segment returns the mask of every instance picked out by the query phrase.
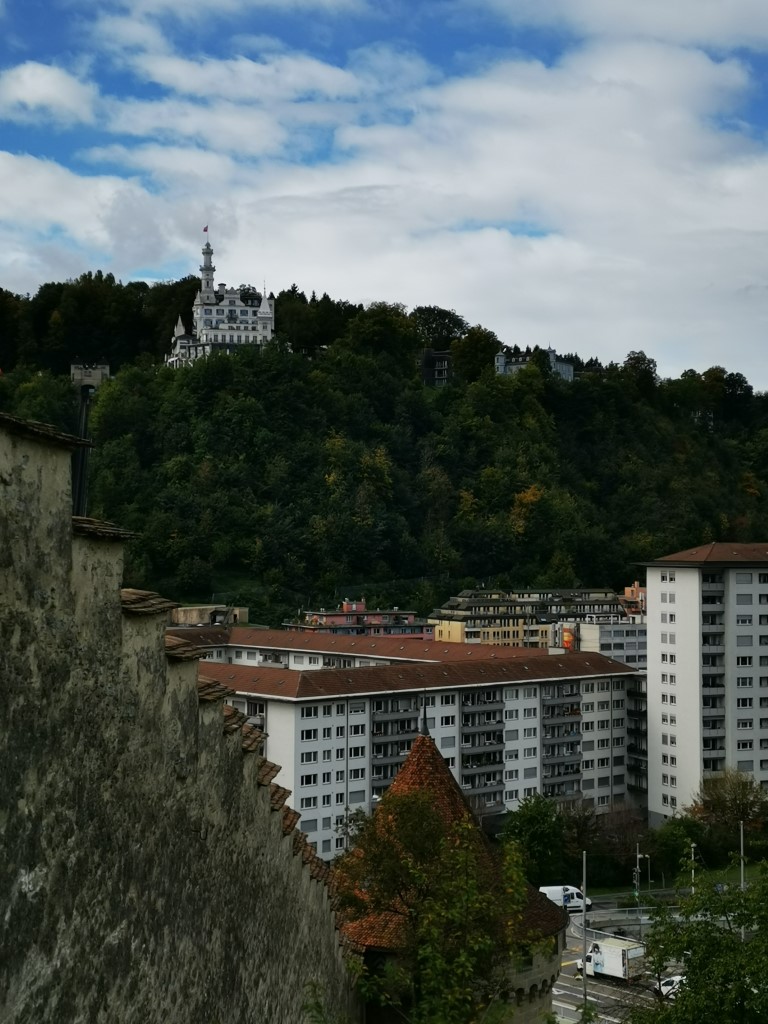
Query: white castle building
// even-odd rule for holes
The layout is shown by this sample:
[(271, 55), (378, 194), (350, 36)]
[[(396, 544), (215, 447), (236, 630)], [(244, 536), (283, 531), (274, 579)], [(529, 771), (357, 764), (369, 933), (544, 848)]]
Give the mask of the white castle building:
[(213, 248), (207, 240), (202, 250), (203, 261), (200, 267), (201, 285), (193, 306), (193, 332), (187, 333), (180, 316), (173, 335), (171, 352), (166, 358), (166, 364), (175, 368), (189, 364), (214, 352), (230, 353), (243, 345), (262, 346), (272, 339), (274, 331), (274, 299), (248, 285), (228, 289), (224, 283), (214, 284), (215, 267), (212, 262)]

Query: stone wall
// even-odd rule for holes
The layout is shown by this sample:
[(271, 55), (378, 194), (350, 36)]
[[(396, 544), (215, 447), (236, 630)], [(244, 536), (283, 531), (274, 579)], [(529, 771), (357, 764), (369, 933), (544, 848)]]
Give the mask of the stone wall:
[(121, 603), (122, 544), (119, 532), (71, 519), (70, 439), (32, 430), (0, 416), (0, 948), (0, 1022), (139, 1024), (298, 1024), (306, 1018), (307, 987), (316, 981), (330, 1014), (347, 1023), (362, 1019), (338, 941), (323, 869), (294, 828), (295, 817), (283, 807), (286, 793), (270, 784), (274, 771), (219, 699), (199, 701), (196, 660), (168, 659), (163, 638), (167, 606), (130, 607)]

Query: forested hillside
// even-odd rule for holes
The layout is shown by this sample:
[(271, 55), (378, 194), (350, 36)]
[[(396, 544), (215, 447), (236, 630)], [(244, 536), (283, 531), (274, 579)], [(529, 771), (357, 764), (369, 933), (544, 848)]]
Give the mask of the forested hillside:
[[(45, 285), (32, 300), (0, 291), (1, 409), (74, 429), (76, 410), (67, 372), (70, 360), (110, 360), (115, 377), (97, 392), (93, 407), (89, 514), (113, 521), (137, 533), (128, 550), (127, 582), (186, 599), (219, 596), (251, 604), (256, 618), (275, 623), (302, 607), (364, 593), (369, 600), (414, 605), (424, 612), (465, 584), (622, 586), (638, 576), (637, 562), (711, 539), (768, 539), (768, 401), (740, 376), (718, 368), (659, 381), (652, 361), (639, 352), (607, 367), (577, 359), (578, 378), (570, 385), (551, 375), (545, 358), (511, 378), (493, 373), (494, 336), (449, 311), (375, 304), (367, 309), (304, 295), (295, 288), (277, 296), (278, 339), (262, 355), (251, 349), (172, 372), (161, 365), (176, 317), (191, 305), (196, 279), (158, 286), (122, 285), (98, 274), (64, 285)], [(417, 358), (423, 346), (452, 347), (457, 375), (448, 388), (428, 389), (421, 382)]]

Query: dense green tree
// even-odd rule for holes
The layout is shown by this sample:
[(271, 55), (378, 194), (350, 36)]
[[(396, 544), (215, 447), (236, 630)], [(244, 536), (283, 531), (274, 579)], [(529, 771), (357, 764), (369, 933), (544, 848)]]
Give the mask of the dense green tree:
[(506, 816), (501, 834), (502, 843), (513, 843), (520, 852), (523, 872), (532, 885), (556, 884), (563, 879), (563, 861), (566, 825), (564, 818), (559, 814), (557, 803), (538, 793), (521, 801), (517, 809)]
[(492, 372), (494, 367), (494, 358), (501, 348), (499, 340), (495, 333), (478, 325), (469, 328), (459, 337), (452, 341), (450, 348), (453, 374), (460, 380), (469, 383), (478, 380), (484, 372)]
[(465, 821), (447, 822), (427, 792), (385, 794), (372, 817), (354, 816), (350, 823), (350, 850), (334, 863), (334, 885), (342, 914), (347, 921), (382, 914), (391, 919), (390, 934), (398, 935), (398, 957), (384, 972), (365, 971), (362, 980), (367, 999), (391, 1007), (392, 1019), (418, 1024), (472, 1024), (484, 1018), (490, 1004), (506, 987), (512, 952), (520, 938), (520, 914), (526, 888), (512, 850), (500, 861), (488, 848), (479, 829), (467, 814)]
[(678, 915), (660, 912), (646, 937), (649, 960), (659, 974), (683, 973), (685, 980), (674, 1000), (660, 999), (654, 1008), (636, 1007), (629, 1014), (633, 1024), (762, 1024), (768, 1017), (768, 879), (764, 873), (745, 890), (720, 886), (702, 888), (682, 901)]
[(409, 317), (416, 327), (422, 347), (440, 351), (448, 349), (455, 340), (465, 335), (469, 327), (467, 321), (453, 310), (449, 310), (434, 306), (417, 306), (410, 312)]

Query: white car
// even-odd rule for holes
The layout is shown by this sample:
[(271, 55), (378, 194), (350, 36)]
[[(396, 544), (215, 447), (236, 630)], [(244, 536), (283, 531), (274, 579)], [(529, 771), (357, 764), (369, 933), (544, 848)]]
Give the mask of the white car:
[(654, 985), (654, 993), (658, 995), (661, 999), (666, 999), (674, 1001), (681, 985), (684, 981), (685, 975), (674, 975), (661, 980)]

